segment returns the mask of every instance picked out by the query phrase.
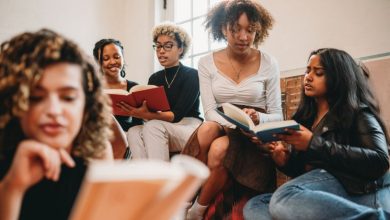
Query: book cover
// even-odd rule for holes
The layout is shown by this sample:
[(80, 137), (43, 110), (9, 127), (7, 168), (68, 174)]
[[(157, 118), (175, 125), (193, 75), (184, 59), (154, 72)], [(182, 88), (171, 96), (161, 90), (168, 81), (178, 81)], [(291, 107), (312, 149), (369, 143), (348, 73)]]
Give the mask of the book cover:
[(92, 161), (86, 175), (70, 217), (71, 220), (102, 220), (110, 219), (123, 220), (134, 219), (141, 220), (156, 219), (169, 220), (182, 208), (186, 201), (189, 201), (209, 175), (209, 170), (203, 163), (194, 158), (184, 155), (175, 155), (170, 162), (151, 160), (117, 161)]
[(118, 89), (105, 89), (105, 93), (107, 93), (110, 97), (112, 102), (113, 112), (114, 115), (127, 115), (127, 113), (120, 108), (115, 105), (122, 101), (128, 104), (133, 107), (137, 108), (141, 106), (144, 100), (146, 100), (148, 109), (151, 111), (166, 111), (170, 110), (169, 103), (163, 86), (158, 87), (153, 85), (136, 85), (128, 92), (124, 90)]
[(299, 130), (299, 125), (296, 121), (292, 120), (278, 121), (262, 123), (257, 125), (255, 125), (248, 115), (238, 107), (233, 105), (229, 103), (222, 103), (223, 112), (216, 110), (220, 115), (228, 121), (233, 124), (247, 132), (250, 132), (254, 134), (264, 143), (272, 141), (277, 141), (278, 139), (277, 137), (273, 137), (274, 134), (281, 134), (285, 133), (286, 128), (290, 129)]

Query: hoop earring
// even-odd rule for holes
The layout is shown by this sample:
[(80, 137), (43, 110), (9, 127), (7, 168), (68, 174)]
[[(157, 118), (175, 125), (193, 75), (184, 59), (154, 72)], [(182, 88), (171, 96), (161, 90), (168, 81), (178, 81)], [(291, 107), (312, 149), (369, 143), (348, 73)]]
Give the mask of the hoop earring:
[(125, 67), (126, 64), (125, 63), (120, 73), (120, 76), (124, 78), (126, 76)]

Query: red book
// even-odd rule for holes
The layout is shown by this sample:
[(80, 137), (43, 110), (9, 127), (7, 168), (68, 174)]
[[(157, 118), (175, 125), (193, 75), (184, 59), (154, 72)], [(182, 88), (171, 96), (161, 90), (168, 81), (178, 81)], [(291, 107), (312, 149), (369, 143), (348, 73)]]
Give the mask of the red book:
[(137, 108), (141, 106), (144, 100), (146, 100), (148, 109), (155, 112), (158, 111), (166, 111), (170, 110), (169, 103), (163, 86), (158, 87), (153, 85), (136, 85), (131, 88), (129, 92), (121, 89), (105, 89), (105, 93), (109, 95), (112, 101), (113, 113), (115, 115), (129, 115), (120, 108), (115, 105), (122, 101), (133, 107)]

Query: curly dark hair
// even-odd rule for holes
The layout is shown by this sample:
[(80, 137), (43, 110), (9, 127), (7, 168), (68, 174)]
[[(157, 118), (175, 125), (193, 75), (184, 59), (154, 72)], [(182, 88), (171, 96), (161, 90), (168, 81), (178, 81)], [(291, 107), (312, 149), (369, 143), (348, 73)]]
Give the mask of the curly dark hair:
[[(121, 49), (122, 57), (124, 53), (124, 48), (121, 42), (118, 40), (110, 38), (106, 39), (102, 39), (95, 43), (95, 45), (93, 51), (93, 55), (95, 59), (99, 64), (101, 67), (103, 63), (103, 56), (100, 55), (104, 52), (103, 51), (105, 46), (111, 44), (113, 44), (117, 46)], [(125, 65), (124, 65), (120, 73), (121, 77), (125, 77), (126, 75), (125, 69)]]
[(72, 154), (86, 159), (102, 157), (105, 148), (111, 136), (110, 123), (111, 125), (111, 110), (108, 97), (104, 94), (101, 80), (94, 61), (86, 56), (77, 45), (58, 34), (48, 29), (43, 29), (36, 32), (27, 32), (20, 34), (1, 44), (0, 57), (0, 98), (1, 102), (0, 115), (0, 155), (7, 155), (7, 153), (15, 151), (17, 146), (25, 137), (20, 125), (19, 118), (29, 109), (29, 99), (30, 93), (42, 76), (43, 70), (47, 66), (58, 63), (63, 62), (79, 65), (82, 71), (82, 83), (85, 96), (85, 106), (82, 126), (78, 134), (73, 142)]
[(208, 13), (205, 21), (206, 29), (209, 30), (215, 40), (221, 41), (222, 40), (227, 40), (223, 33), (223, 29), (229, 26), (232, 30), (238, 21), (240, 16), (244, 13), (247, 15), (249, 21), (256, 31), (255, 39), (253, 44), (257, 47), (269, 35), (269, 31), (272, 27), (274, 20), (270, 13), (258, 2), (254, 0), (226, 0), (219, 3), (212, 8)]

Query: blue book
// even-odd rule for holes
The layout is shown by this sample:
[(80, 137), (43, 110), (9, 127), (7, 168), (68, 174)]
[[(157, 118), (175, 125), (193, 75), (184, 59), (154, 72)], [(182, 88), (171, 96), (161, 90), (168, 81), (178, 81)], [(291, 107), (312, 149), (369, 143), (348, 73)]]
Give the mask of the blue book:
[(289, 120), (269, 122), (259, 124), (255, 125), (251, 119), (246, 113), (236, 106), (229, 103), (222, 103), (223, 112), (216, 110), (220, 115), (228, 121), (233, 124), (247, 132), (253, 133), (255, 135), (264, 143), (274, 141), (278, 141), (278, 138), (273, 136), (275, 134), (281, 134), (286, 133), (285, 130), (286, 128), (290, 129), (299, 130), (300, 128), (298, 123), (294, 120)]

